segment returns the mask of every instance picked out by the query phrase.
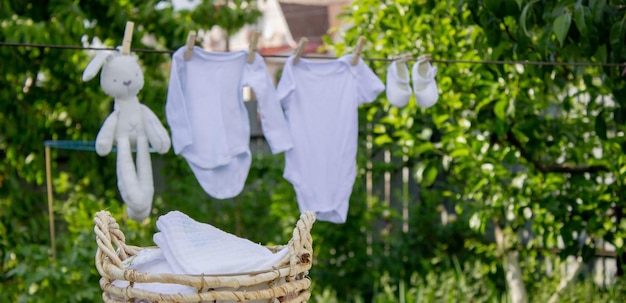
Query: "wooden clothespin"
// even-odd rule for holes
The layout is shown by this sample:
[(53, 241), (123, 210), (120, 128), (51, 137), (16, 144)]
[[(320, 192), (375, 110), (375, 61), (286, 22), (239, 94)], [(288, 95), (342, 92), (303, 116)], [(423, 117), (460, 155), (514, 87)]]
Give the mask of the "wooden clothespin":
[(419, 56), (417, 59), (417, 60), (419, 63), (419, 65), (421, 65), (429, 62), (432, 58), (430, 54), (424, 54), (426, 55)]
[(351, 62), (352, 65), (357, 65), (361, 56), (362, 51), (365, 43), (365, 37), (361, 36), (359, 38), (355, 49), (353, 58)]
[(184, 56), (184, 60), (188, 61), (189, 59), (190, 61), (193, 55), (193, 48), (195, 44), (196, 39), (196, 35), (197, 35), (195, 30), (191, 30), (188, 34), (186, 44), (186, 48)]
[(128, 55), (130, 52), (130, 48), (132, 40), (133, 33), (134, 27), (134, 23), (131, 21), (127, 21), (123, 38), (122, 45), (121, 54), (124, 55)]
[(304, 37), (302, 37), (299, 42), (298, 46), (295, 52), (295, 56), (293, 60), (293, 63), (294, 65), (298, 63), (299, 61), (299, 59), (302, 55), (303, 51), (305, 47), (308, 42), (308, 38)]
[(254, 62), (255, 53), (257, 49), (258, 42), (260, 34), (258, 31), (254, 31), (252, 34), (251, 41), (249, 47), (247, 62), (250, 64)]
[(398, 63), (404, 63), (413, 59), (411, 54), (405, 54), (403, 55), (398, 57), (394, 60)]
[(403, 55), (398, 57), (394, 60), (396, 64), (397, 67), (399, 68), (401, 64), (402, 64), (413, 59), (411, 54), (405, 54)]

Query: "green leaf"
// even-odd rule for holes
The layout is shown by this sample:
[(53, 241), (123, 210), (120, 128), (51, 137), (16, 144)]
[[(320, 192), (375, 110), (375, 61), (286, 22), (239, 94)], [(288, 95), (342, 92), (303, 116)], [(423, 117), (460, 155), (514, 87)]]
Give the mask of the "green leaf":
[(556, 35), (558, 41), (560, 42), (561, 46), (563, 45), (571, 24), (572, 15), (569, 11), (564, 14), (561, 15), (554, 20), (553, 26), (553, 30)]
[(382, 134), (384, 135), (377, 136), (374, 141), (375, 145), (380, 146), (384, 145), (385, 144), (391, 143), (394, 141), (386, 134)]
[(591, 8), (594, 19), (594, 22), (601, 22), (603, 17), (605, 6), (606, 8), (606, 0), (599, 0), (595, 1), (591, 1)]
[(624, 32), (623, 27), (621, 22), (615, 22), (611, 28), (610, 31), (609, 37), (609, 41), (610, 45), (616, 53), (619, 53), (619, 51), (622, 47), (622, 46), (624, 39)]
[(466, 148), (460, 148), (451, 152), (450, 155), (453, 158), (457, 158), (466, 157), (470, 155), (470, 150)]
[(505, 120), (506, 116), (507, 109), (509, 104), (509, 100), (507, 99), (500, 99), (496, 104), (494, 108), (494, 112), (497, 118), (499, 118), (501, 120)]
[(423, 174), (423, 180), (422, 185), (425, 186), (429, 186), (433, 184), (438, 174), (438, 172), (437, 168), (434, 163), (429, 163), (425, 170)]
[(594, 55), (594, 56), (598, 62), (602, 63), (606, 63), (607, 61), (607, 48), (606, 44), (601, 44), (597, 49)]
[(602, 140), (607, 140), (606, 126), (606, 122), (604, 118), (604, 110), (601, 110), (596, 117), (595, 122), (595, 131), (597, 136)]
[(489, 98), (488, 98), (481, 101), (477, 104), (475, 108), (475, 112), (477, 113), (485, 106), (495, 101), (495, 99)]
[(534, 2), (531, 1), (525, 5), (521, 13), (519, 23), (520, 21), (520, 25), (525, 35), (529, 37), (531, 36), (527, 28), (526, 21), (528, 13)]
[(418, 154), (422, 154), (434, 150), (434, 145), (430, 142), (423, 142), (425, 143), (418, 144), (415, 149), (415, 152)]
[(434, 117), (433, 116), (433, 121), (436, 125), (440, 126), (441, 125), (449, 119), (449, 115), (447, 114), (441, 114)]
[(587, 35), (588, 31), (587, 26), (585, 20), (585, 9), (586, 8), (581, 5), (580, 5), (575, 8), (574, 15), (574, 21), (576, 25), (576, 26), (582, 35)]

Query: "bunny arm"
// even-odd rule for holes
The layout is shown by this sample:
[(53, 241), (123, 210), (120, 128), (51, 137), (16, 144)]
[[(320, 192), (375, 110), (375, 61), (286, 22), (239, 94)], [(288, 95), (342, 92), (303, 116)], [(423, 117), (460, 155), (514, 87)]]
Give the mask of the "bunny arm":
[(152, 146), (158, 153), (163, 154), (169, 150), (171, 143), (169, 135), (167, 131), (158, 118), (151, 110), (150, 108), (142, 104), (141, 106), (144, 129), (149, 141)]
[(114, 111), (114, 112), (110, 114), (104, 122), (98, 133), (95, 146), (97, 154), (101, 156), (105, 156), (111, 151), (114, 141), (115, 134), (118, 118), (118, 111)]

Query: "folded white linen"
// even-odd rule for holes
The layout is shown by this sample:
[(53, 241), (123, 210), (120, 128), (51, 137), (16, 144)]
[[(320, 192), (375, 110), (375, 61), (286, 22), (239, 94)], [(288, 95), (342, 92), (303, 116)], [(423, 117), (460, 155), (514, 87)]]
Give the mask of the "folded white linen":
[(153, 236), (153, 240), (161, 250), (173, 272), (181, 274), (227, 274), (251, 272), (270, 269), (290, 252), (287, 247), (276, 253), (272, 253), (268, 248), (228, 233), (208, 224), (198, 222), (178, 211), (172, 211), (159, 217), (156, 224), (159, 231)]

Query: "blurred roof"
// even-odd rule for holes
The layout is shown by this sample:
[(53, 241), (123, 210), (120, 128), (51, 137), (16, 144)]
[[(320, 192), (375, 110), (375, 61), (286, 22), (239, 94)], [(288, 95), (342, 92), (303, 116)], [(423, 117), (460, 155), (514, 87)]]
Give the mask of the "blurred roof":
[(280, 3), (295, 4), (303, 5), (318, 6), (326, 6), (334, 4), (347, 4), (351, 2), (350, 0), (279, 0)]
[[(257, 30), (261, 32), (258, 47), (259, 54), (267, 55), (283, 55), (292, 53), (297, 46), (298, 41), (303, 37), (307, 37), (309, 41), (302, 53), (306, 54), (315, 53), (322, 44), (322, 37), (326, 35), (329, 29), (336, 24), (336, 16), (346, 4), (350, 4), (351, 0), (266, 0), (257, 2), (259, 8), (263, 15), (256, 24), (246, 26), (236, 34), (228, 38), (229, 43), (228, 50), (239, 50), (248, 48), (252, 32)], [(226, 35), (220, 28), (214, 28), (205, 32), (203, 46), (214, 51), (226, 51)]]

